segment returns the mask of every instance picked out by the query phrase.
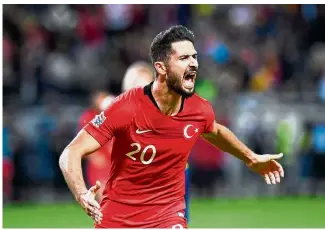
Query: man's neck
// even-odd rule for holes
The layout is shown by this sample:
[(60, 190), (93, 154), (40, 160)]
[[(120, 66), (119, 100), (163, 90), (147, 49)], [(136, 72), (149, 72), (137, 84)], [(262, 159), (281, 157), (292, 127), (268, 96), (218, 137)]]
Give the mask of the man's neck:
[(159, 79), (156, 79), (153, 83), (152, 89), (152, 94), (159, 108), (163, 114), (170, 116), (175, 116), (180, 110), (182, 102), (182, 96), (173, 91), (168, 88), (166, 81), (159, 81)]

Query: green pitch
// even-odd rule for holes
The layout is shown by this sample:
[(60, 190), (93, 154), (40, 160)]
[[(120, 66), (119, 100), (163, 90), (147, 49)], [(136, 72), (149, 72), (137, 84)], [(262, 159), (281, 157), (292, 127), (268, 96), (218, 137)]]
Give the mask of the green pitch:
[[(325, 228), (325, 198), (317, 198), (313, 199), (305, 198), (282, 198), (272, 199), (274, 198), (257, 200), (249, 199), (220, 199), (216, 200), (196, 199), (191, 202), (190, 228), (317, 228)], [(53, 204), (51, 205), (31, 205), (9, 206), (3, 208), (3, 228), (92, 228), (92, 222), (76, 204)]]

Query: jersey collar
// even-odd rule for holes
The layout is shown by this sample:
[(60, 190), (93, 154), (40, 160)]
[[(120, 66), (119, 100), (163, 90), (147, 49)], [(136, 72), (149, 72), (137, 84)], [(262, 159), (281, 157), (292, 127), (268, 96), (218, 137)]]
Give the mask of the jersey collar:
[[(152, 103), (160, 110), (158, 105), (154, 98), (151, 90), (153, 84), (153, 80), (152, 82), (145, 86), (144, 89), (144, 94), (148, 96)], [(178, 113), (179, 113), (183, 110), (185, 98), (183, 97), (182, 96), (182, 100), (180, 109)]]

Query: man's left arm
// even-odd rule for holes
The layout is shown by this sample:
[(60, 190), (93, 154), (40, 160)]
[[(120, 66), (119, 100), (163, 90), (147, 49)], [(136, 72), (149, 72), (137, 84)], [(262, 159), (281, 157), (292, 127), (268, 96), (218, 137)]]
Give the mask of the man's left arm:
[(233, 132), (226, 127), (221, 125), (214, 121), (211, 131), (201, 134), (205, 139), (216, 147), (235, 156), (236, 157), (241, 160), (251, 169), (262, 176), (268, 184), (275, 184), (280, 182), (280, 176), (283, 177), (284, 176), (284, 172), (282, 167), (276, 160), (281, 158), (283, 155), (282, 153), (274, 155), (264, 154), (266, 155), (259, 155), (255, 153), (250, 149), (235, 136)]

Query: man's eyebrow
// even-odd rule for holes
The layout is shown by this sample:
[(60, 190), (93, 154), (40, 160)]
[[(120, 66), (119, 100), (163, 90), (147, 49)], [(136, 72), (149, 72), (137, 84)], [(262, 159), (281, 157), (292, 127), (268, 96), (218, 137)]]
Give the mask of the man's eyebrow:
[(177, 56), (180, 57), (191, 56), (198, 55), (198, 53), (196, 52), (192, 54), (184, 54)]

